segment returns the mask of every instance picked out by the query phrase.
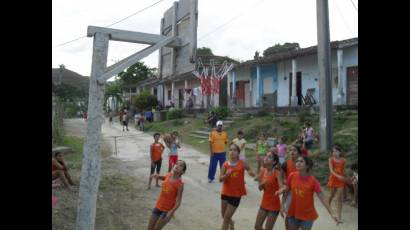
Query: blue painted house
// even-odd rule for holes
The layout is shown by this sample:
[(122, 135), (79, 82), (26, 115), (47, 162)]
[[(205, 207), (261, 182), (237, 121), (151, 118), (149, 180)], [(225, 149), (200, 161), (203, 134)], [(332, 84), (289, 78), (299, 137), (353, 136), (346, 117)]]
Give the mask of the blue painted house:
[[(260, 107), (277, 107), (300, 106), (304, 105), (304, 99), (309, 89), (315, 101), (319, 102), (319, 87), (318, 83), (319, 75), (317, 51), (317, 46), (313, 46), (306, 48), (273, 54), (268, 56), (247, 61), (236, 66), (237, 67), (228, 73), (228, 105), (232, 106), (245, 108)], [(358, 38), (331, 42), (332, 88), (333, 103), (341, 105), (358, 105)]]

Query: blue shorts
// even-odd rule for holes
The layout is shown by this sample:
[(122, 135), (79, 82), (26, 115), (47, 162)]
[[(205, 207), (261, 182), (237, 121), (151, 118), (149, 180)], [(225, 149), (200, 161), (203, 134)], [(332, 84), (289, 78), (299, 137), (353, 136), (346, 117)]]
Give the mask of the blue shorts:
[(260, 206), (260, 210), (261, 210), (268, 213), (268, 214), (272, 214), (273, 216), (277, 216), (279, 213), (279, 211), (272, 211), (265, 209), (261, 207)]
[(297, 219), (293, 217), (287, 217), (289, 223), (293, 225), (298, 227), (298, 228), (302, 226), (307, 229), (311, 229), (313, 225), (313, 222), (315, 221), (310, 221)]
[(165, 217), (167, 216), (167, 212), (162, 211), (157, 208), (154, 208), (152, 212), (152, 214), (158, 217), (166, 218)]

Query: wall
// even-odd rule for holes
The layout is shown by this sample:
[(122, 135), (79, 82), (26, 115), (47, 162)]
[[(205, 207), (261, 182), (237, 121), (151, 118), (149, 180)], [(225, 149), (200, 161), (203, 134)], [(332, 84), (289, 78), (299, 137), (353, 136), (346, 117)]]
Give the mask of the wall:
[[(259, 94), (260, 98), (260, 103), (262, 103), (262, 98), (263, 94), (270, 94), (278, 90), (278, 74), (277, 65), (275, 62), (274, 64), (266, 65), (261, 65), (260, 68), (260, 90)], [(256, 66), (250, 68), (251, 78), (253, 81), (254, 79), (252, 86), (252, 92), (256, 92), (257, 88), (256, 81), (256, 75), (257, 73)], [(252, 104), (254, 106), (256, 106), (257, 97), (257, 93), (253, 93)]]
[[(319, 71), (317, 61), (317, 54), (296, 58), (297, 72), (302, 72), (302, 94), (305, 96), (308, 88), (315, 88), (314, 98), (319, 103)], [(292, 71), (292, 65), (291, 60), (286, 60), (278, 63), (278, 89), (278, 106), (289, 106), (289, 75)], [(343, 50), (343, 61), (342, 76), (341, 78), (343, 86), (343, 92), (346, 93), (346, 67), (358, 65), (357, 58), (357, 45), (352, 47), (348, 47)], [(337, 85), (335, 81), (335, 77), (337, 74), (337, 50), (332, 48), (331, 54), (332, 92), (332, 100), (334, 104), (337, 102)], [(346, 102), (346, 94), (344, 100)], [(286, 81), (284, 79), (286, 75)]]

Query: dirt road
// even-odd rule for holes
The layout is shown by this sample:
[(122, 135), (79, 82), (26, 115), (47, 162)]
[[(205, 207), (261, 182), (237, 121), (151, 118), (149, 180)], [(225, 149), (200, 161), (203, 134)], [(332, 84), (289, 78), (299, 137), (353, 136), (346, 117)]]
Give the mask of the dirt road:
[[(183, 197), (183, 203), (177, 211), (174, 219), (167, 225), (165, 229), (174, 230), (186, 229), (215, 230), (220, 229), (222, 221), (220, 210), (220, 192), (221, 184), (218, 182), (208, 183), (207, 176), (209, 160), (209, 156), (196, 151), (192, 146), (183, 144), (179, 152), (179, 158), (187, 161), (187, 170), (183, 178), (185, 185)], [(122, 132), (122, 128), (117, 122), (112, 125), (105, 121), (102, 129), (102, 133), (104, 140), (110, 142), (111, 146), (114, 147), (114, 138), (111, 136), (119, 136), (117, 139), (117, 146), (118, 154), (112, 157), (121, 160), (122, 170), (136, 179), (140, 185), (145, 188), (149, 173), (149, 146), (153, 140), (152, 136), (141, 132), (130, 126), (130, 132)], [(254, 229), (254, 223), (261, 199), (262, 194), (257, 188), (257, 183), (252, 178), (246, 175), (246, 187), (248, 195), (243, 197), (239, 207), (234, 215), (235, 226), (237, 230), (247, 230)], [(345, 222), (337, 227), (317, 198), (315, 200), (316, 207), (319, 217), (314, 224), (313, 229), (322, 230), (334, 230), (338, 229), (353, 230), (358, 229), (358, 214), (357, 209), (344, 204), (342, 217)], [(155, 203), (161, 189), (154, 186), (142, 196), (145, 200), (140, 202), (143, 207), (138, 206), (134, 208), (141, 211), (140, 217), (135, 219), (135, 223), (136, 229), (146, 229), (146, 224), (150, 215), (150, 209), (154, 207)], [(85, 129), (85, 121), (78, 119), (65, 120), (66, 132), (78, 132)], [(275, 225), (274, 229), (284, 229), (284, 222), (283, 218), (279, 217)], [(166, 172), (168, 163), (167, 156), (164, 156), (161, 172), (162, 175)]]

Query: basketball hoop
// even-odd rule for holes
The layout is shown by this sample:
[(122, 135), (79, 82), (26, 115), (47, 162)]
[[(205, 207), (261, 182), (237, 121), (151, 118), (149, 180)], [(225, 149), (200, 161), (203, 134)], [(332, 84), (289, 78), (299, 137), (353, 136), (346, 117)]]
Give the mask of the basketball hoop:
[(202, 95), (210, 96), (211, 95), (219, 94), (220, 90), (220, 83), (229, 71), (233, 69), (234, 65), (233, 63), (228, 64), (226, 59), (220, 67), (216, 67), (213, 60), (211, 60), (209, 66), (205, 66), (199, 57), (197, 60), (197, 68), (195, 71), (191, 72), (200, 80)]

